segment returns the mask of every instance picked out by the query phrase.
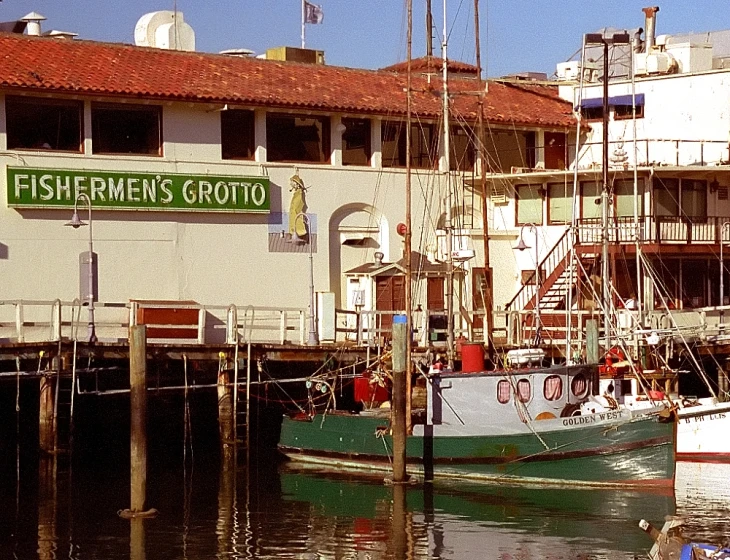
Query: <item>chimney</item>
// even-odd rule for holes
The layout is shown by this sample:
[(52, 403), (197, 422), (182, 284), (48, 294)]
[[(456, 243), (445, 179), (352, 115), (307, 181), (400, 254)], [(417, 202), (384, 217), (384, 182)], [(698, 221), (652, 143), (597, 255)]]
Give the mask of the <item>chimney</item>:
[(382, 266), (383, 263), (384, 253), (378, 251), (374, 253), (374, 262), (376, 266)]
[(35, 12), (31, 12), (19, 20), (27, 24), (27, 35), (32, 36), (41, 36), (41, 21), (47, 20), (45, 17)]
[(642, 9), (645, 15), (645, 28), (646, 32), (645, 45), (645, 52), (649, 52), (655, 44), (656, 28), (656, 14), (659, 10), (658, 5), (653, 7), (647, 7)]

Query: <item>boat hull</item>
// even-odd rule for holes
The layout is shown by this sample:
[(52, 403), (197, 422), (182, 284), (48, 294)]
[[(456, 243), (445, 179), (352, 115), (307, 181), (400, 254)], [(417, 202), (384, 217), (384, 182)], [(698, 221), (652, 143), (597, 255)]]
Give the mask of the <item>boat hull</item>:
[[(600, 414), (548, 421), (524, 433), (467, 435), (439, 434), (439, 426), (416, 426), (407, 441), (407, 467), (409, 472), (427, 479), (450, 477), (502, 482), (638, 487), (659, 487), (674, 485), (674, 423), (661, 423), (649, 416), (632, 417), (628, 412), (598, 415)], [(324, 464), (335, 467), (390, 471), (393, 445), (388, 429), (388, 419), (356, 414), (332, 413), (324, 417), (319, 415), (310, 420), (283, 419), (279, 449), (291, 459)]]
[(730, 440), (727, 436), (730, 431), (730, 402), (703, 402), (695, 406), (687, 406), (679, 409), (678, 414), (677, 441), (677, 456), (678, 460), (703, 461), (730, 461)]

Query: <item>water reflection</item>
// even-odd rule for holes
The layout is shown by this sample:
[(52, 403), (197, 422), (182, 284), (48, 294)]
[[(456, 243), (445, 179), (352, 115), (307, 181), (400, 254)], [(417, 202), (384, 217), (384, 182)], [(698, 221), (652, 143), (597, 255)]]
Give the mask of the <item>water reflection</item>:
[(148, 475), (148, 504), (161, 512), (156, 519), (127, 521), (119, 518), (116, 512), (129, 504), (129, 471), (124, 461), (108, 464), (76, 465), (73, 471), (53, 458), (28, 461), (25, 469), (16, 471), (14, 461), (2, 461), (0, 471), (0, 557), (46, 560), (61, 558), (76, 560), (102, 558), (110, 560), (181, 559), (367, 559), (372, 560), (497, 558), (501, 560), (560, 559), (632, 559), (645, 553), (651, 544), (636, 524), (641, 517), (660, 525), (665, 515), (677, 513), (688, 519), (687, 535), (714, 543), (730, 532), (730, 465), (679, 463), (676, 496), (668, 495), (607, 490), (551, 489), (440, 482), (434, 485), (386, 486), (381, 479), (309, 470), (259, 457), (249, 469), (187, 458), (187, 462), (172, 460), (155, 463)]

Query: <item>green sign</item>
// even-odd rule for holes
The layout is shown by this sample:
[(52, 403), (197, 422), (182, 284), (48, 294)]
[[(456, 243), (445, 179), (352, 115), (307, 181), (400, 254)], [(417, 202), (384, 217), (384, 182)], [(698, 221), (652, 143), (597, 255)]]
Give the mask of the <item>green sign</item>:
[(100, 209), (197, 211), (204, 212), (270, 212), (270, 183), (267, 177), (210, 176), (160, 173), (136, 173), (81, 170), (60, 170), (7, 167), (7, 184), (8, 206), (18, 208), (72, 208), (79, 194), (85, 194), (90, 198), (92, 206)]

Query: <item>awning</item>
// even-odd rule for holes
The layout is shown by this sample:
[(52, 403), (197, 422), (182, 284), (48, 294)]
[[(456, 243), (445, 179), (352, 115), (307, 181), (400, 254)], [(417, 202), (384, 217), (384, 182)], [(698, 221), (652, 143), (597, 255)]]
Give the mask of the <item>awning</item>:
[[(608, 102), (609, 106), (633, 106), (632, 94), (609, 97)], [(581, 108), (599, 108), (603, 106), (603, 97), (597, 98), (581, 99)], [(635, 94), (636, 106), (644, 106), (644, 94)]]

